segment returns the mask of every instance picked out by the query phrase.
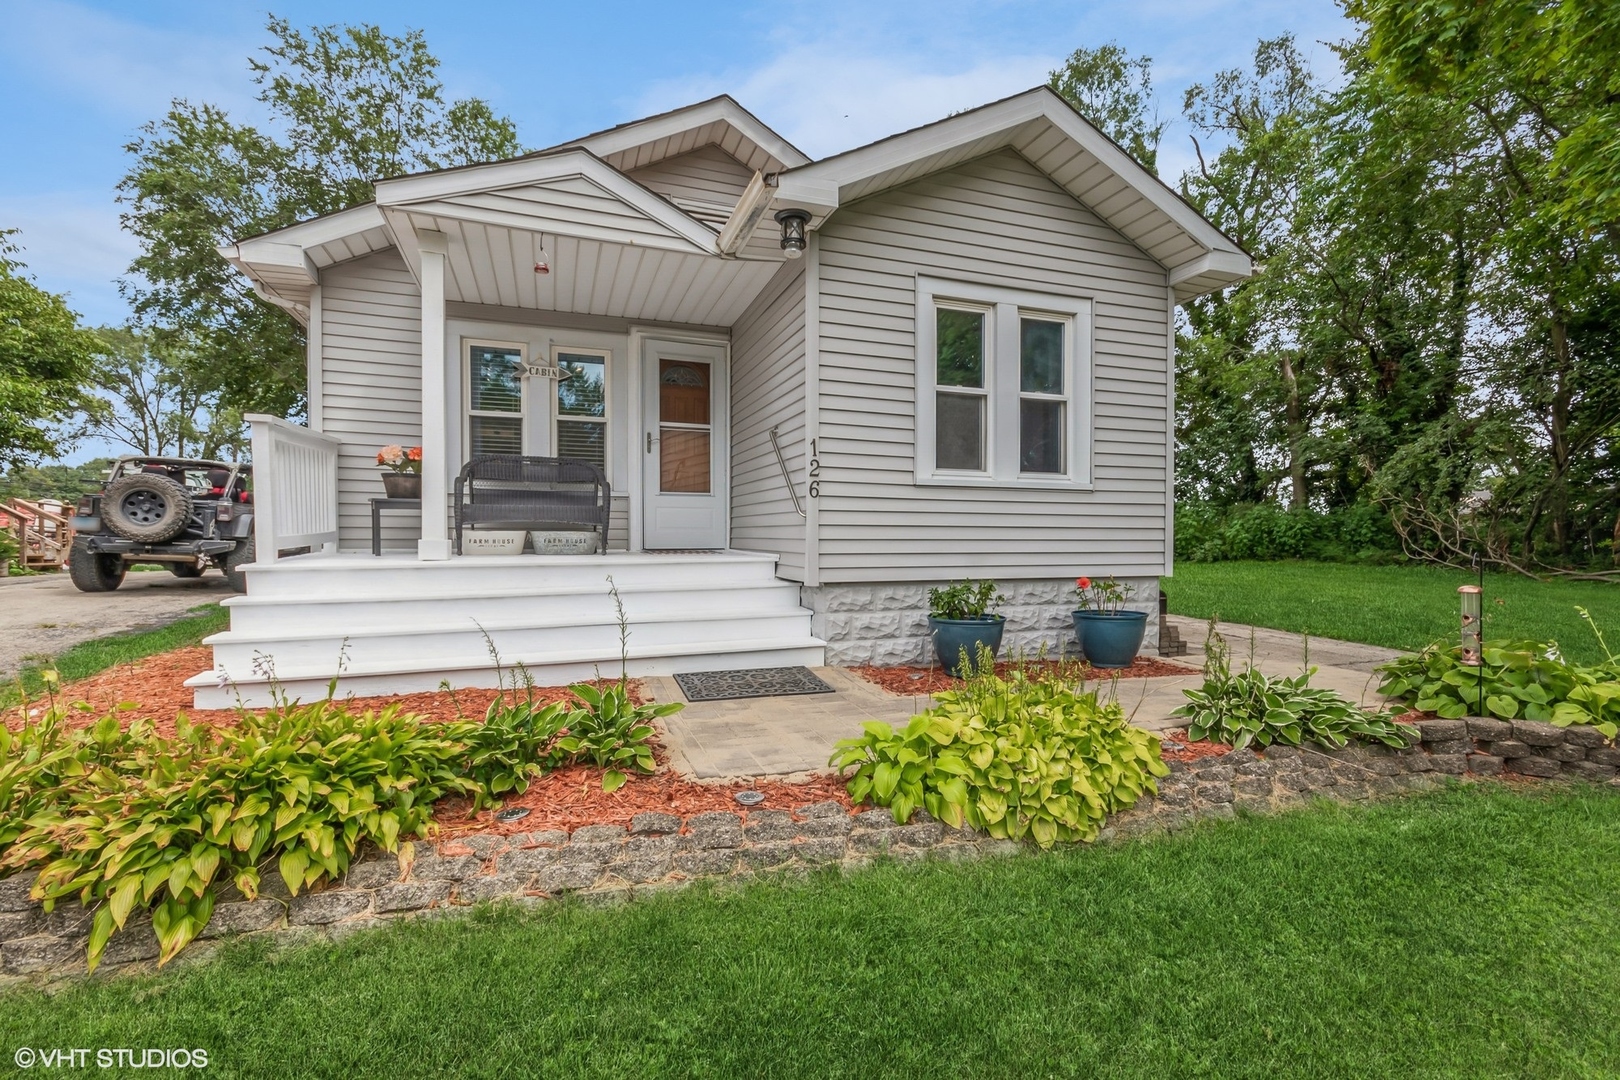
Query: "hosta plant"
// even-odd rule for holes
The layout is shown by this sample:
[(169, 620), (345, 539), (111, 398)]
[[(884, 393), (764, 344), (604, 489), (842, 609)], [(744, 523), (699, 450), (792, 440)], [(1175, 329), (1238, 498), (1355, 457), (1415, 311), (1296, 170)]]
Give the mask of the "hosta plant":
[(1082, 694), (1058, 680), (1033, 680), (1018, 671), (1005, 680), (987, 672), (972, 677), (963, 689), (936, 693), (937, 706), (919, 715), (898, 731), (883, 722), (867, 721), (863, 737), (839, 741), (830, 763), (842, 771), (853, 770), (848, 787), (853, 800), (888, 807), (897, 822), (906, 822), (919, 807), (953, 827), (970, 826), (1001, 838), (1022, 839), (1028, 835), (1044, 848), (1058, 841), (1095, 839), (1108, 814), (1127, 808), (1143, 795), (1156, 792), (1155, 777), (1168, 774), (1154, 733), (1131, 727), (1118, 703), (1100, 703), (1095, 693)]
[(1206, 643), (1205, 681), (1199, 689), (1182, 691), (1187, 700), (1171, 714), (1186, 721), (1189, 740), (1208, 740), (1242, 748), (1253, 744), (1262, 748), (1277, 743), (1299, 746), (1308, 742), (1327, 749), (1341, 749), (1352, 741), (1375, 742), (1402, 749), (1410, 744), (1410, 730), (1394, 722), (1392, 712), (1365, 710), (1332, 690), (1308, 686), (1315, 667), (1293, 677), (1270, 676), (1251, 666), (1239, 674), (1231, 672), (1224, 638), (1216, 632), (1212, 619)]
[(1612, 741), (1620, 734), (1620, 658), (1609, 652), (1605, 640), (1585, 609), (1579, 609), (1609, 658), (1598, 665), (1581, 665), (1565, 659), (1554, 642), (1495, 640), (1483, 643), (1480, 664), (1463, 664), (1460, 647), (1436, 644), (1418, 653), (1402, 656), (1380, 667), (1382, 692), (1419, 710), (1448, 718), (1485, 715), (1548, 722), (1561, 726), (1590, 724)]

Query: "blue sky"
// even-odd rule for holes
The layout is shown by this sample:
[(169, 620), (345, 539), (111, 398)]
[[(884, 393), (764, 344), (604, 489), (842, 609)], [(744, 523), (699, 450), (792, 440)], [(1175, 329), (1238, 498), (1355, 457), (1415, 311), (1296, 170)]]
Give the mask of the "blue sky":
[[(1324, 74), (1333, 68), (1332, 54), (1316, 42), (1342, 39), (1350, 29), (1331, 0), (1090, 0), (1069, 3), (846, 0), (775, 4), (574, 3), (281, 2), (274, 6), (181, 0), (111, 3), (4, 0), (0, 22), (0, 227), (18, 228), (26, 262), (43, 287), (66, 294), (89, 322), (120, 322), (127, 314), (115, 285), (136, 249), (118, 227), (114, 188), (127, 163), (123, 147), (143, 122), (161, 116), (172, 97), (213, 102), (244, 118), (258, 116), (245, 61), (264, 41), (267, 9), (304, 24), (366, 21), (425, 30), (451, 96), (482, 96), (516, 121), (525, 146), (537, 147), (726, 91), (814, 157), (836, 152), (1045, 81), (1046, 73), (1075, 47), (1115, 41), (1153, 58), (1162, 115), (1177, 119), (1183, 88), (1222, 68), (1242, 64), (1258, 38), (1292, 30)], [(1161, 171), (1172, 181), (1191, 160), (1187, 127), (1173, 123), (1161, 155)]]

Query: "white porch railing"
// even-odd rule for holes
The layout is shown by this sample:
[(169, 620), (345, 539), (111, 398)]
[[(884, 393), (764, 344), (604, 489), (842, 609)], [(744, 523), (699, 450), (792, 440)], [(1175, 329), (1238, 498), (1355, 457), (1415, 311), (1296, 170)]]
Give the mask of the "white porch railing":
[(244, 418), (250, 424), (253, 465), (253, 495), (256, 562), (263, 564), (275, 561), (282, 549), (334, 547), (338, 539), (338, 510), (337, 469), (340, 440), (265, 414), (249, 414)]

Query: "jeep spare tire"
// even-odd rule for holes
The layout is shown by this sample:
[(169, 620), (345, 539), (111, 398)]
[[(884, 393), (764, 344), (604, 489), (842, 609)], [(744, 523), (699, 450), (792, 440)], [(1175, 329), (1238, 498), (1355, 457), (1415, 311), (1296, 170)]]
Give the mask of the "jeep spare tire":
[(186, 529), (193, 511), (192, 498), (183, 485), (163, 475), (137, 473), (120, 477), (109, 485), (102, 501), (102, 516), (104, 524), (111, 532), (130, 540), (143, 543), (160, 543), (173, 539)]

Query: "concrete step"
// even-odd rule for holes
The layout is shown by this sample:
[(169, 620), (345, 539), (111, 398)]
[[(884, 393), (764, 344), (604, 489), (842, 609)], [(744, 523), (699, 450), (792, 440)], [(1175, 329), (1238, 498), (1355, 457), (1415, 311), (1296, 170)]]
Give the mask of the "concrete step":
[(775, 577), (775, 555), (732, 551), (701, 554), (610, 553), (604, 556), (494, 556), (423, 562), (411, 558), (329, 554), (291, 558), (249, 569), (247, 594), (226, 600), (232, 628), (206, 640), (213, 649), (213, 668), (188, 681), (199, 708), (269, 704), (277, 687), (296, 697), (321, 696), (332, 678), (339, 677), (343, 692), (368, 695), (410, 693), (450, 686), (495, 686), (500, 678), (490, 644), (508, 671), (521, 664), (539, 683), (554, 684), (618, 672), (621, 660), (619, 610), (610, 591), (610, 576), (629, 627), (629, 668), (636, 675), (825, 662), (825, 644), (810, 634), (811, 613), (799, 604), (799, 585)]
[[(436, 624), (417, 622), (387, 628), (318, 624), (305, 631), (263, 635), (232, 630), (213, 635), (204, 641), (214, 649), (214, 663), (234, 675), (270, 664), (279, 671), (331, 668), (335, 673), (340, 662), (365, 666), (430, 662), (455, 667), (493, 664), (492, 647), (501, 658), (583, 654), (598, 659), (618, 658), (621, 632), (611, 614), (588, 622), (562, 616), (512, 617), (485, 622), (468, 619)], [(775, 640), (809, 636), (810, 614), (804, 610), (757, 611), (746, 609), (717, 612), (701, 618), (675, 612), (642, 618), (630, 625), (630, 641), (641, 649), (653, 651), (711, 641)]]
[[(617, 610), (611, 595), (595, 585), (541, 588), (533, 587), (453, 594), (426, 594), (406, 590), (390, 595), (343, 594), (302, 597), (246, 595), (227, 598), (233, 632), (279, 638), (340, 622), (349, 635), (418, 625), (449, 626), (476, 621), (485, 625), (528, 619), (542, 623), (572, 620), (582, 624), (617, 620)], [(620, 590), (620, 599), (631, 624), (675, 613), (702, 619), (736, 610), (802, 612), (798, 585), (772, 577), (761, 581), (721, 581)]]
[[(193, 691), (196, 709), (223, 709), (237, 706), (260, 707), (273, 704), (277, 695), (307, 701), (324, 697), (335, 674), (339, 697), (405, 694), (438, 690), (446, 683), (453, 687), (498, 687), (504, 677), (487, 659), (464, 666), (444, 662), (413, 665), (389, 662), (374, 670), (351, 664), (339, 675), (334, 671), (277, 671), (274, 677), (263, 671), (236, 678), (223, 678), (219, 672), (203, 672), (185, 682)], [(780, 640), (714, 641), (644, 650), (631, 647), (623, 667), (631, 678), (686, 672), (788, 666), (818, 667), (825, 663), (825, 642), (807, 636)], [(594, 655), (553, 653), (535, 656), (503, 656), (505, 684), (510, 685), (520, 663), (537, 685), (562, 685), (599, 677), (616, 678), (621, 672), (621, 658), (617, 653), (607, 658)]]
[(426, 562), (404, 557), (376, 557), (356, 555), (294, 557), (263, 566), (247, 567), (247, 596), (253, 598), (330, 596), (355, 598), (384, 595), (433, 596), (579, 588), (607, 588), (609, 575), (620, 591), (722, 582), (773, 582), (776, 556), (768, 554), (730, 552), (692, 555), (658, 555), (617, 553), (589, 556), (485, 556)]

